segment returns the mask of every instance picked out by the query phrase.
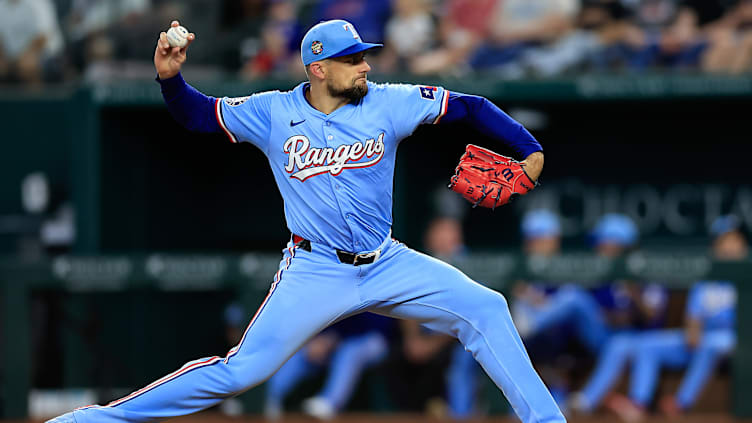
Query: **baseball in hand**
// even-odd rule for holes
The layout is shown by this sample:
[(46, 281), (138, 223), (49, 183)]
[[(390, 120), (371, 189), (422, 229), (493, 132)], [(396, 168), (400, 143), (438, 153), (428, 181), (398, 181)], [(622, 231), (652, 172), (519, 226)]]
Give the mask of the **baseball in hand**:
[(178, 47), (182, 48), (185, 47), (188, 41), (187, 37), (189, 32), (185, 27), (181, 26), (177, 26), (175, 27), (170, 27), (166, 34), (168, 42), (171, 47)]

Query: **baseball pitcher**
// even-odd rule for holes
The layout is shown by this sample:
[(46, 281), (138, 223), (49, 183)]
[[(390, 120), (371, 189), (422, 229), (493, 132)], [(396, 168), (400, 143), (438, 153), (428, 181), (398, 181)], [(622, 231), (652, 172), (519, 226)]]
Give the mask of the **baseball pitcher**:
[(477, 206), (496, 208), (534, 188), (543, 164), (542, 148), (526, 129), (484, 98), (447, 91), (441, 87), (398, 84), (375, 84), (366, 79), (371, 68), (364, 57), (366, 51), (382, 45), (363, 42), (353, 25), (341, 19), (318, 23), (306, 33), (301, 45), (301, 58), (309, 80), (288, 91), (263, 92), (240, 98), (212, 98), (186, 84), (179, 72), (195, 34), (187, 34), (188, 44), (171, 48), (165, 32), (160, 34), (153, 58), (164, 99), (173, 117), (188, 129), (205, 132), (224, 132), (232, 142), (251, 142), (266, 155), (284, 202), (285, 217), (291, 236), (268, 294), (251, 320), (240, 342), (225, 355), (198, 359), (125, 397), (104, 406), (87, 406), (57, 418), (53, 422), (101, 423), (154, 421), (192, 413), (212, 406), (265, 381), (310, 338), (328, 326), (348, 316), (367, 311), (398, 318), (417, 320), (429, 328), (457, 337), (506, 396), (524, 423), (566, 422), (532, 365), (510, 316), (504, 296), (477, 283), (452, 266), (411, 249), (391, 237), (392, 191), (396, 152), (400, 141), (414, 132), (419, 125), (463, 121), (512, 148), (525, 161), (517, 161), (470, 144), (455, 171), (450, 186)]

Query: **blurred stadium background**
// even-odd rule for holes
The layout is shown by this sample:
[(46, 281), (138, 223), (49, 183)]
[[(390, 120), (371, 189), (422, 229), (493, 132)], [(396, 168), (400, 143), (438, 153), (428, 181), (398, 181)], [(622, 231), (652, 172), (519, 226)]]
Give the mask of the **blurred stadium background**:
[[(752, 98), (752, 0), (0, 0), (0, 369), (0, 419), (42, 419), (76, 407), (115, 399), (198, 357), (225, 353), (264, 297), (288, 236), (279, 197), (263, 154), (248, 144), (232, 145), (220, 135), (193, 135), (177, 125), (164, 108), (151, 61), (157, 35), (175, 18), (198, 35), (182, 74), (206, 94), (236, 96), (269, 89), (289, 89), (304, 77), (299, 61), (299, 43), (306, 28), (323, 19), (342, 18), (352, 21), (365, 41), (385, 42), (384, 50), (367, 58), (373, 67), (371, 80), (432, 84), (489, 98), (532, 131), (545, 148), (546, 164), (539, 188), (529, 196), (494, 212), (472, 209), (444, 187), (467, 142), (510, 153), (466, 126), (423, 127), (400, 146), (395, 182), (394, 236), (414, 248), (445, 256), (476, 279), (514, 299), (513, 288), (520, 280), (539, 281), (551, 287), (567, 283), (591, 289), (606, 281), (655, 282), (669, 293), (662, 327), (679, 328), (684, 324), (688, 290), (699, 280), (731, 280), (741, 305), (752, 300), (752, 262), (745, 254), (726, 261), (711, 253), (711, 225), (724, 215), (736, 216), (734, 230), (746, 237), (752, 227), (752, 182), (749, 163)], [(344, 411), (351, 421), (450, 419), (445, 376), (452, 344), (440, 344), (430, 357), (411, 361), (403, 330), (389, 339), (387, 358), (364, 373)], [(752, 311), (739, 306), (736, 323), (739, 344), (712, 371), (712, 376), (685, 417), (689, 421), (732, 421), (752, 417), (752, 340)], [(554, 357), (531, 357), (565, 407), (585, 383), (598, 358), (568, 334)], [(550, 209), (560, 221), (561, 253), (538, 261), (523, 251), (522, 217), (534, 209)], [(614, 259), (593, 254), (592, 229), (607, 212), (627, 215), (637, 226), (640, 241)], [(482, 380), (471, 417), (514, 421), (500, 392), (486, 379)], [(206, 417), (237, 416), (259, 422), (264, 414), (265, 384)], [(660, 399), (675, 391), (684, 369), (665, 369), (647, 410), (654, 422), (666, 417)], [(297, 386), (283, 403), (296, 416), (302, 400), (316, 392), (324, 378), (319, 375)], [(572, 414), (571, 422), (624, 419), (613, 404), (598, 407), (590, 417)], [(616, 386), (615, 395), (629, 392), (628, 370)], [(449, 219), (455, 227), (431, 226), (436, 218)], [(431, 235), (429, 229), (450, 231)]]

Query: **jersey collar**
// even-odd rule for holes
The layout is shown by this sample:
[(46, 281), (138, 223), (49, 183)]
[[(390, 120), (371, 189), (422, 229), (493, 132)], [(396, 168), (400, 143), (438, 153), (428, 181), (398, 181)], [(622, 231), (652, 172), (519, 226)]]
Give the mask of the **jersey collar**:
[[(294, 90), (296, 96), (301, 104), (311, 113), (325, 120), (331, 118), (340, 114), (345, 113), (345, 110), (349, 110), (358, 105), (350, 103), (339, 108), (328, 115), (318, 110), (309, 103), (305, 95), (306, 90), (309, 89), (310, 83), (308, 82), (301, 82)], [(358, 104), (360, 104), (363, 100), (362, 98)]]

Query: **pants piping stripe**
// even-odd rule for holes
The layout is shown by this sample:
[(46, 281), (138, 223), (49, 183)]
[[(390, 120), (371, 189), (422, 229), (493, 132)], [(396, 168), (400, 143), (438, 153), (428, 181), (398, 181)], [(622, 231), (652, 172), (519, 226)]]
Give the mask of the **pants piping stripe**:
[(215, 364), (223, 358), (216, 356), (205, 359), (202, 359), (187, 363), (180, 369), (156, 381), (137, 391), (136, 391), (125, 397), (114, 401), (108, 404), (107, 407), (115, 407), (135, 398), (167, 382), (196, 369)]
[(285, 266), (276, 273), (272, 284), (266, 297), (254, 315), (246, 329), (239, 343), (229, 351), (223, 362), (228, 363), (230, 358), (235, 355), (242, 345), (249, 331), (258, 317), (261, 313), (275, 291), (282, 277), (284, 270), (288, 269), (295, 254), (295, 246), (288, 248), (289, 256), (286, 260)]
[[(180, 369), (170, 374), (123, 398), (114, 401), (108, 404), (107, 407), (115, 407), (133, 399), (155, 388), (176, 378), (199, 368), (209, 366), (218, 363), (224, 359), (218, 356), (214, 356), (206, 359), (202, 359), (187, 363)], [(227, 363), (230, 357), (238, 351), (244, 340), (247, 333), (271, 297), (281, 279), (283, 271), (289, 268), (290, 264), (295, 252), (294, 247), (288, 248), (290, 255), (286, 260), (285, 266), (276, 273), (274, 280), (266, 297), (249, 324), (239, 344), (228, 352), (228, 354), (223, 362)], [(88, 408), (83, 406), (81, 409)]]

